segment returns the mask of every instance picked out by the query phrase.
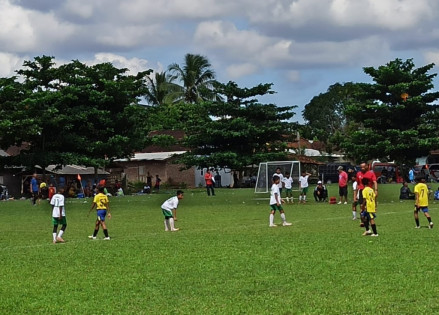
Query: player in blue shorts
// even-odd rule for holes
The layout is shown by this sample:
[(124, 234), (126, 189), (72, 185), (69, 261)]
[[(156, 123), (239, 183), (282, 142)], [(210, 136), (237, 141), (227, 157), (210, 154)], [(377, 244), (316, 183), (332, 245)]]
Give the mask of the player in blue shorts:
[(99, 187), (98, 192), (94, 198), (92, 206), (90, 210), (89, 209), (89, 214), (96, 206), (97, 214), (97, 218), (95, 224), (94, 234), (88, 237), (95, 240), (101, 225), (105, 236), (104, 240), (110, 240), (105, 220), (106, 215), (108, 214), (108, 218), (111, 219), (111, 215), (110, 210), (108, 197), (104, 193), (104, 187)]

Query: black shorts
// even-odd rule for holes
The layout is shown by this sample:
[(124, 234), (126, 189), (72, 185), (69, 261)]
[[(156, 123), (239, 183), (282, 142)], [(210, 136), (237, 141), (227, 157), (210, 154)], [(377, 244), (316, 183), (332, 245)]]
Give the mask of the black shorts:
[(345, 187), (339, 187), (339, 196), (346, 197), (347, 197), (348, 193), (348, 189), (347, 186), (343, 186)]
[(361, 205), (363, 204), (363, 195), (362, 193), (363, 189), (359, 189), (358, 192), (358, 204)]

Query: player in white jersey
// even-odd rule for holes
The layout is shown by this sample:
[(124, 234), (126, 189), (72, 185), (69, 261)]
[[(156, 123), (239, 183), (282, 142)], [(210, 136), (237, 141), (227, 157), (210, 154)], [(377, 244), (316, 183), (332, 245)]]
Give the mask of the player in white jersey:
[(308, 190), (309, 185), (308, 183), (308, 179), (311, 174), (304, 171), (303, 171), (301, 176), (299, 178), (299, 189), (301, 193), (300, 194), (299, 199), (299, 203), (301, 202), (306, 203), (306, 197)]
[(286, 192), (286, 201), (289, 202), (294, 203), (294, 199), (292, 195), (292, 189), (293, 179), (287, 171), (283, 180), (284, 185)]
[(274, 176), (273, 177), (273, 183), (271, 188), (270, 199), (270, 207), (269, 226), (272, 227), (277, 227), (277, 226), (274, 222), (274, 215), (277, 210), (279, 211), (281, 218), (283, 222), (283, 226), (289, 226), (292, 224), (288, 222), (287, 223), (284, 211), (282, 207), (283, 200), (281, 199), (278, 185), (280, 181), (280, 178), (276, 175)]
[(280, 180), (278, 184), (277, 183), (279, 190), (279, 195), (280, 199), (282, 197), (283, 181), (284, 177), (282, 173), (281, 174), (281, 169), (278, 167), (273, 175), (273, 177), (276, 176), (278, 176)]
[(352, 212), (353, 216), (353, 220), (355, 220), (357, 219), (356, 210), (357, 212), (358, 199), (358, 195), (359, 193), (357, 187), (358, 183), (357, 183), (355, 174), (354, 173), (351, 177), (353, 184), (352, 183), (353, 195)]
[(180, 190), (178, 190), (176, 194), (176, 196), (170, 198), (164, 202), (161, 206), (162, 212), (165, 218), (164, 220), (165, 230), (166, 231), (178, 231), (179, 229), (175, 227), (175, 223), (173, 222), (177, 220), (177, 212), (176, 212), (179, 202), (179, 200), (183, 199), (184, 195), (183, 197), (184, 192)]
[[(64, 188), (60, 188), (58, 193), (55, 194), (50, 201), (50, 203), (52, 206), (52, 213), (53, 235), (53, 243), (59, 242), (63, 243), (65, 242), (62, 237), (66, 229), (67, 223), (66, 221), (65, 206)], [(57, 236), (58, 225), (61, 224), (62, 226)]]

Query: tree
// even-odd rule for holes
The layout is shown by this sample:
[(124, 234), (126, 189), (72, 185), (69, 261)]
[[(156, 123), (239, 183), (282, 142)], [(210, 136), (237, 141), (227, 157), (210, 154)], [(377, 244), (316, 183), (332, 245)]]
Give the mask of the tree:
[(400, 163), (407, 163), (412, 165), (417, 157), (428, 155), (429, 151), (439, 147), (438, 110), (438, 105), (432, 103), (439, 98), (439, 92), (430, 92), (433, 87), (433, 80), (436, 75), (427, 73), (433, 68), (434, 64), (430, 64), (420, 68), (416, 68), (411, 58), (405, 61), (397, 59), (375, 69), (371, 67), (365, 67), (364, 72), (371, 76), (375, 84), (362, 84), (362, 91), (358, 95), (358, 100), (348, 105), (346, 112), (347, 116), (352, 119), (352, 123), (340, 142), (342, 146), (350, 156), (357, 160), (367, 160), (377, 158), (381, 159), (394, 160)]
[(211, 65), (206, 57), (200, 55), (186, 54), (185, 57), (185, 64), (181, 67), (176, 63), (172, 64), (168, 67), (169, 71), (173, 74), (174, 78), (180, 80), (184, 86), (180, 96), (180, 100), (183, 100), (188, 103), (198, 103), (204, 100), (210, 100), (214, 98), (214, 94), (212, 92), (212, 87), (215, 78), (215, 74), (211, 67)]
[(199, 105), (207, 115), (203, 123), (188, 124), (186, 145), (193, 149), (182, 156), (177, 161), (184, 163), (187, 167), (194, 166), (206, 167), (211, 166), (226, 167), (236, 170), (241, 170), (246, 166), (269, 160), (283, 160), (287, 159), (286, 143), (295, 125), (288, 120), (295, 114), (291, 111), (295, 106), (285, 107), (278, 107), (273, 104), (260, 104), (254, 97), (258, 95), (264, 95), (274, 93), (271, 89), (272, 84), (262, 84), (250, 89), (238, 87), (236, 83), (230, 82), (226, 84), (216, 83), (215, 92), (223, 95), (226, 101), (204, 102)]
[(159, 105), (172, 104), (181, 94), (183, 89), (178, 85), (174, 83), (175, 77), (170, 75), (165, 72), (156, 72), (154, 78), (152, 78), (149, 76), (146, 77), (147, 81), (146, 97), (150, 105), (159, 106)]
[(343, 84), (337, 83), (330, 86), (326, 92), (314, 97), (305, 107), (303, 111), (303, 116), (306, 121), (305, 127), (303, 128), (302, 133), (305, 137), (312, 139), (316, 138), (324, 143), (327, 147), (331, 148), (331, 138), (339, 132), (343, 132), (344, 129), (347, 123), (345, 111), (348, 104), (352, 103), (356, 96), (361, 90), (361, 85), (356, 83), (349, 82)]
[[(15, 77), (0, 81), (0, 107), (2, 116), (0, 125), (1, 143), (2, 147), (27, 143), (27, 150), (22, 150), (19, 156), (11, 158), (6, 162), (16, 165), (24, 165), (32, 168), (36, 165), (44, 167), (50, 164), (64, 165), (69, 164), (81, 164), (94, 167), (103, 166), (112, 158), (126, 157), (132, 155), (133, 151), (144, 147), (147, 131), (145, 127), (146, 110), (138, 105), (138, 98), (145, 93), (145, 78), (150, 71), (140, 73), (135, 76), (126, 75), (127, 69), (118, 69), (108, 63), (99, 64), (91, 67), (75, 61), (57, 68), (52, 57), (44, 56), (24, 63), (24, 69), (16, 71), (23, 79), (21, 84)], [(8, 98), (13, 93), (17, 93), (15, 98)]]

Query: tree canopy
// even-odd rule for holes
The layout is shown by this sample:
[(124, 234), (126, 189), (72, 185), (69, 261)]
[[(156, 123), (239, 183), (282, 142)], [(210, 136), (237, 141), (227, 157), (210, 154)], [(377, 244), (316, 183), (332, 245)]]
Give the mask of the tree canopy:
[(214, 94), (212, 92), (212, 86), (215, 81), (215, 73), (211, 66), (211, 65), (207, 58), (203, 56), (194, 54), (185, 54), (185, 63), (181, 66), (175, 62), (168, 67), (169, 72), (175, 77), (171, 80), (178, 79), (182, 84), (182, 88), (179, 99), (188, 103), (198, 103), (204, 100), (210, 100), (214, 98)]
[(186, 144), (193, 149), (177, 159), (188, 167), (193, 166), (207, 167), (212, 166), (227, 167), (236, 170), (240, 170), (247, 166), (268, 160), (283, 160), (287, 159), (286, 143), (293, 132), (294, 124), (288, 121), (295, 115), (292, 111), (295, 107), (278, 107), (273, 104), (260, 104), (254, 96), (274, 93), (271, 89), (272, 84), (261, 84), (251, 89), (238, 87), (236, 83), (230, 82), (226, 84), (216, 83), (215, 92), (223, 96), (224, 101), (205, 102), (198, 105), (204, 114), (204, 120), (187, 125), (187, 133)]
[(361, 84), (349, 82), (343, 84), (337, 83), (330, 86), (326, 92), (314, 97), (305, 107), (303, 111), (303, 117), (306, 121), (305, 125), (302, 129), (302, 135), (310, 139), (317, 139), (326, 144), (328, 152), (332, 145), (333, 137), (337, 134), (344, 131), (347, 124), (346, 109), (348, 104), (351, 104), (361, 90)]
[(128, 69), (119, 69), (108, 63), (88, 66), (76, 60), (56, 68), (53, 57), (43, 56), (25, 62), (22, 70), (17, 71), (18, 76), (0, 79), (0, 143), (2, 147), (27, 145), (26, 149), (21, 151), (20, 156), (8, 158), (4, 163), (33, 167), (37, 165), (44, 167), (50, 164), (62, 165), (69, 164), (80, 164), (97, 167), (104, 166), (108, 159), (131, 156), (135, 150), (144, 148), (147, 131), (145, 127), (146, 112), (144, 108), (138, 105), (138, 100), (145, 92), (145, 78), (151, 71), (146, 71), (133, 76), (126, 73)]
[(413, 164), (415, 159), (420, 156), (428, 155), (431, 150), (439, 147), (438, 111), (438, 105), (433, 103), (439, 98), (439, 92), (431, 92), (433, 85), (433, 80), (436, 74), (428, 74), (435, 64), (430, 64), (416, 69), (412, 59), (404, 61), (397, 59), (377, 68), (365, 67), (364, 72), (372, 77), (374, 84), (361, 84), (361, 90), (358, 94), (356, 100), (347, 106), (346, 114), (352, 121), (340, 143), (350, 157), (358, 161), (376, 158), (394, 160), (400, 163), (406, 163)]

